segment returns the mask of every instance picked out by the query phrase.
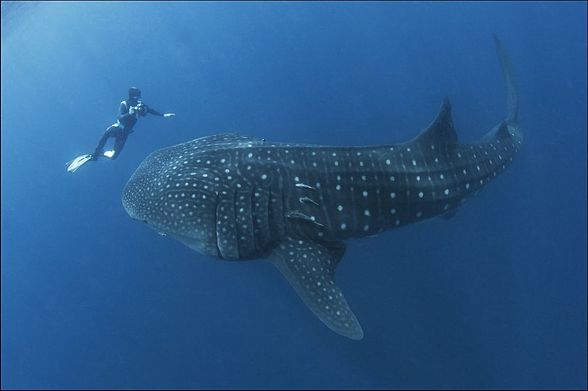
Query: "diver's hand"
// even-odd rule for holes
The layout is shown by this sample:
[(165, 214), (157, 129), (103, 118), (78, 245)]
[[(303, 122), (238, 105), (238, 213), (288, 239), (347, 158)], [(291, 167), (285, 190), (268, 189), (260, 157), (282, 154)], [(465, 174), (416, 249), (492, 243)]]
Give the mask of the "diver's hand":
[(129, 108), (129, 112), (127, 112), (131, 115), (135, 114), (135, 112), (137, 109), (136, 107), (132, 106)]
[(175, 113), (164, 113), (163, 116), (164, 117), (166, 118), (175, 116)]

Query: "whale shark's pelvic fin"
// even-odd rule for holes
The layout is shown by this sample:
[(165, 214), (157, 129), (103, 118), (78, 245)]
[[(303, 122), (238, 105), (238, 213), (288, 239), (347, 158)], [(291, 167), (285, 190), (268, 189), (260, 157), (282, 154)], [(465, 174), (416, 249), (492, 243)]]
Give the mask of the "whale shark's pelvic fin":
[(335, 268), (344, 252), (344, 247), (334, 245), (333, 248), (310, 240), (288, 237), (272, 251), (269, 258), (286, 278), (304, 302), (319, 319), (335, 332), (352, 339), (359, 340), (363, 338), (363, 331), (356, 317), (347, 303), (340, 289), (333, 280)]

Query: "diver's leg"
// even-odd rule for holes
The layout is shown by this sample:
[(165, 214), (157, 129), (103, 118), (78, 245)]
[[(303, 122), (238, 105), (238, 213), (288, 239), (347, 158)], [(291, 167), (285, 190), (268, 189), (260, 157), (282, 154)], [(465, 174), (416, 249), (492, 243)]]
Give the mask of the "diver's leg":
[(114, 153), (111, 158), (112, 160), (116, 159), (122, 150), (126, 142), (128, 136), (128, 132), (122, 131), (116, 136), (115, 140), (114, 149), (113, 147)]
[(108, 138), (112, 137), (116, 137), (116, 133), (118, 126), (112, 125), (107, 128), (107, 129), (99, 141), (93, 154), (92, 155), (92, 160), (97, 160), (98, 157), (102, 156), (103, 147), (108, 139)]

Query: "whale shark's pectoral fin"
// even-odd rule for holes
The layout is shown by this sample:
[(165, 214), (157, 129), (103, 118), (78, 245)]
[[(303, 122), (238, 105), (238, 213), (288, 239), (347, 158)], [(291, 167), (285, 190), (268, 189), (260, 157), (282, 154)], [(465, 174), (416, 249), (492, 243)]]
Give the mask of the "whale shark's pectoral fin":
[(358, 340), (363, 338), (363, 331), (356, 317), (347, 303), (340, 289), (333, 280), (335, 268), (343, 252), (341, 246), (327, 247), (317, 242), (304, 239), (300, 240), (289, 237), (273, 250), (269, 258), (286, 278), (304, 302), (319, 319), (335, 332), (352, 339)]

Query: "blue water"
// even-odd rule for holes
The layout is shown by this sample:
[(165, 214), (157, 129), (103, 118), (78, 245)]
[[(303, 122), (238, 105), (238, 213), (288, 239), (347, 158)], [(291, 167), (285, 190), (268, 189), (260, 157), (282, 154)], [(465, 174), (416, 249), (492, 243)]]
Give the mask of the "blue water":
[[(150, 387), (298, 388), (586, 388), (586, 381), (586, 106), (586, 3), (435, 4), (417, 3), (33, 3), (14, 5), (2, 3), (2, 341), (2, 388)], [(513, 165), (449, 220), (437, 219), (350, 243), (336, 277), (367, 334), (362, 341), (351, 341), (328, 330), (310, 313), (279, 273), (266, 262), (224, 262), (203, 256), (129, 218), (121, 205), (121, 188), (144, 157), (155, 149), (215, 133), (231, 131), (276, 141), (340, 145), (398, 143), (413, 137), (434, 118), (445, 95), (450, 97), (460, 140), (474, 141), (505, 117), (505, 93), (491, 34), (496, 32), (508, 47), (520, 89), (520, 117), (526, 143)], [(141, 87), (144, 101), (158, 110), (178, 113), (172, 120), (151, 116), (140, 120), (118, 160), (88, 164), (73, 175), (65, 172), (64, 162), (92, 150), (104, 130), (115, 119), (119, 103), (132, 84)]]

